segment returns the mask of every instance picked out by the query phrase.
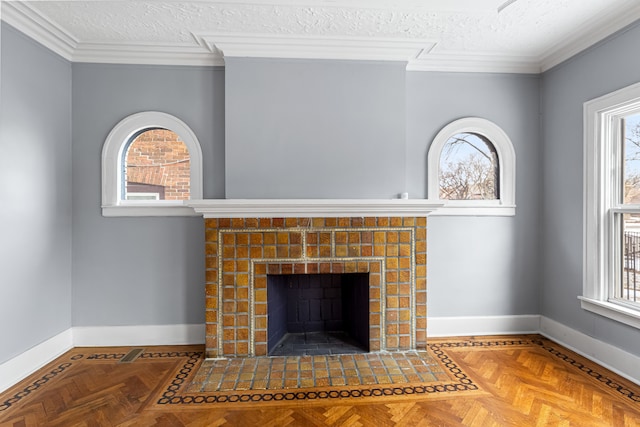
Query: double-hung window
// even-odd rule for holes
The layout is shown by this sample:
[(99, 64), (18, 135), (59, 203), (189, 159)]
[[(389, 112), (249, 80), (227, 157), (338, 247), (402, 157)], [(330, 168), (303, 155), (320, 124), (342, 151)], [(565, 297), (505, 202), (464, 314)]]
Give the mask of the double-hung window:
[(585, 210), (584, 233), (584, 278), (581, 302), (583, 308), (632, 326), (640, 328), (640, 83), (584, 103), (584, 138), (585, 150), (584, 177)]

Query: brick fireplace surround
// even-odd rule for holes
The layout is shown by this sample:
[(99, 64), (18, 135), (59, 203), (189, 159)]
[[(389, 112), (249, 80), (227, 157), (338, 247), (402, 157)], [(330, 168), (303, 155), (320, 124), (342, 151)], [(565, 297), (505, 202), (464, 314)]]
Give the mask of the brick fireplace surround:
[(295, 214), (298, 210), (285, 211), (283, 217), (220, 217), (225, 211), (200, 205), (194, 209), (205, 216), (206, 250), (206, 354), (208, 358), (266, 356), (267, 352), (267, 275), (341, 273), (369, 273), (369, 351), (399, 351), (426, 348), (427, 305), (426, 263), (427, 259), (427, 216), (358, 216), (336, 217), (331, 210), (331, 216), (284, 216)]

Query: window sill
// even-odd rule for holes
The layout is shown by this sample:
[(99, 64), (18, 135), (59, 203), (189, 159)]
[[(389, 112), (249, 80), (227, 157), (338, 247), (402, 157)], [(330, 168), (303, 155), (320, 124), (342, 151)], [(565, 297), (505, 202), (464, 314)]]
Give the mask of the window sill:
[(580, 296), (578, 297), (581, 301), (581, 307), (586, 310), (617, 321), (630, 326), (640, 329), (640, 311), (629, 308), (616, 304), (605, 301), (596, 300), (586, 297)]
[(193, 208), (181, 204), (167, 205), (161, 205), (140, 204), (124, 205), (102, 206), (102, 215), (105, 217), (169, 217), (178, 216), (182, 217), (189, 216), (199, 216)]
[(445, 205), (432, 212), (430, 216), (515, 216), (516, 210), (516, 205), (489, 205), (467, 204), (454, 204), (445, 202)]

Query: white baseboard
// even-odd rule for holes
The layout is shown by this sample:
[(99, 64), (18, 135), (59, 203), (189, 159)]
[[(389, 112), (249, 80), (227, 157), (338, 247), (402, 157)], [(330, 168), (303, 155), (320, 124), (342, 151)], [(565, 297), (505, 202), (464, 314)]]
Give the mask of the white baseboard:
[(427, 337), (439, 337), (462, 336), (516, 334), (537, 333), (540, 329), (540, 315), (513, 315), (511, 316), (488, 316), (466, 317), (432, 317), (427, 319)]
[(131, 326), (73, 327), (28, 350), (12, 359), (0, 365), (0, 393), (17, 383), (67, 351), (74, 347), (144, 346), (159, 345), (177, 345), (200, 344), (205, 343), (205, 324), (191, 324), (189, 325), (153, 325)]
[(619, 348), (603, 342), (546, 317), (542, 316), (540, 323), (540, 333), (544, 336), (560, 344), (606, 368), (640, 385), (640, 357), (627, 352)]
[(71, 328), (61, 333), (9, 360), (0, 365), (0, 393), (6, 390), (69, 350), (74, 346)]
[(187, 324), (185, 325), (154, 325), (77, 327), (73, 327), (73, 342), (75, 347), (127, 346), (164, 345), (176, 345), (203, 344), (205, 340), (205, 324)]
[[(67, 330), (0, 365), (0, 393), (28, 376), (73, 347), (134, 346), (202, 344), (205, 338), (205, 324), (191, 324), (189, 325), (154, 325), (132, 326), (76, 327)], [(636, 383), (640, 384), (640, 357), (588, 336), (548, 318), (537, 315), (519, 315), (515, 316), (451, 317), (428, 318), (428, 337), (503, 335), (531, 333), (539, 333)]]

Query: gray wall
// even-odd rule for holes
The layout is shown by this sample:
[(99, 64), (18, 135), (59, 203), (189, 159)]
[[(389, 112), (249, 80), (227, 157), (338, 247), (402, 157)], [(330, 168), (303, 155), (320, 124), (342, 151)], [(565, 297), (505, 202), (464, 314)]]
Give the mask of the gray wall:
[(540, 159), (539, 124), (539, 76), (498, 74), (409, 72), (406, 79), (407, 97), (407, 190), (411, 198), (427, 198), (427, 154), (430, 143), (442, 127), (461, 117), (476, 116), (491, 120), (503, 129), (511, 139), (516, 153), (516, 196), (517, 212), (515, 217), (430, 217), (428, 221), (428, 310), (430, 317), (511, 315), (539, 313), (538, 247), (540, 187), (539, 182)]
[[(577, 298), (582, 288), (582, 102), (638, 81), (640, 58), (631, 55), (640, 40), (640, 29), (636, 26), (539, 77), (523, 75), (405, 72), (399, 64), (230, 59), (226, 71), (218, 68), (69, 64), (2, 24), (2, 90), (0, 139), (3, 151), (0, 184), (2, 200), (2, 297), (0, 301), (0, 319), (10, 324), (21, 318), (20, 327), (6, 330), (0, 351), (0, 362), (72, 326), (203, 323), (204, 311), (203, 227), (201, 218), (103, 218), (100, 211), (100, 153), (107, 134), (123, 117), (144, 110), (162, 110), (183, 119), (197, 134), (203, 149), (206, 198), (243, 197), (392, 197), (405, 190), (414, 198), (426, 198), (426, 162), (428, 145), (439, 129), (457, 118), (474, 115), (490, 119), (503, 128), (514, 142), (517, 159), (517, 215), (513, 217), (432, 217), (429, 222), (429, 316), (469, 316), (541, 313), (568, 326), (635, 353), (640, 353), (640, 332), (580, 309)], [(16, 159), (29, 158), (28, 168), (16, 163)], [(225, 147), (225, 103), (228, 110)]]
[(405, 183), (405, 64), (358, 61), (285, 60), (228, 58), (226, 64), (226, 197), (231, 198), (392, 198), (404, 191)]
[(636, 24), (599, 45), (543, 74), (541, 95), (542, 101), (543, 157), (542, 161), (543, 193), (541, 265), (543, 269), (541, 284), (542, 300), (541, 308), (542, 314), (572, 328), (636, 354), (640, 354), (640, 331), (581, 309), (577, 297), (582, 294), (583, 214), (583, 103), (589, 100), (640, 81), (640, 57), (636, 54), (640, 40), (640, 26)]
[(226, 196), (236, 198), (391, 198), (406, 190), (414, 198), (426, 198), (426, 163), (428, 146), (439, 130), (453, 120), (467, 116), (480, 116), (494, 121), (506, 131), (514, 143), (517, 159), (517, 216), (508, 218), (432, 218), (429, 222), (429, 316), (482, 316), (538, 313), (538, 230), (540, 148), (539, 137), (539, 76), (448, 73), (405, 72), (404, 64), (370, 62), (243, 59), (230, 58), (226, 62)]
[(232, 59), (226, 65), (227, 90), (227, 197), (315, 197), (390, 198), (406, 190), (412, 197), (426, 198), (426, 162), (428, 145), (440, 128), (462, 116), (479, 116), (495, 121), (512, 137), (519, 160), (517, 171), (518, 215), (514, 218), (432, 218), (429, 224), (429, 299), (431, 316), (534, 314), (538, 312), (537, 268), (539, 185), (539, 78), (534, 76), (405, 72), (398, 64), (360, 63), (336, 61), (291, 61)]
[(431, 316), (470, 316), (538, 313), (537, 246), (539, 191), (538, 77), (526, 76), (404, 72), (404, 66), (398, 63), (230, 59), (225, 69), (226, 144), (223, 148), (222, 86), (224, 72), (189, 68), (120, 66), (87, 64), (74, 64), (74, 218), (73, 325), (105, 325), (195, 323), (203, 321), (202, 220), (191, 218), (102, 218), (99, 207), (99, 163), (101, 147), (108, 132), (123, 116), (142, 110), (157, 109), (177, 115), (193, 128), (203, 144), (206, 176), (205, 197), (223, 197), (225, 181), (227, 198), (391, 198), (408, 189), (412, 197), (426, 198), (426, 159), (429, 143), (441, 127), (462, 116), (477, 115), (495, 121), (512, 137), (518, 158), (517, 178), (518, 212), (516, 218), (431, 218), (429, 225), (429, 306)]
[(1, 26), (0, 127), (0, 201), (0, 324), (4, 325), (0, 345), (0, 364), (9, 359), (71, 327), (71, 64), (2, 22)]
[(202, 147), (204, 163), (204, 195), (208, 198), (224, 198), (224, 70), (220, 68), (153, 66), (132, 66), (78, 63), (73, 66), (73, 326), (173, 324), (204, 323), (204, 231), (202, 217), (150, 218), (105, 218), (100, 213), (100, 166), (102, 146), (109, 132), (121, 119), (136, 112), (153, 110), (166, 112), (180, 118), (194, 131)]

